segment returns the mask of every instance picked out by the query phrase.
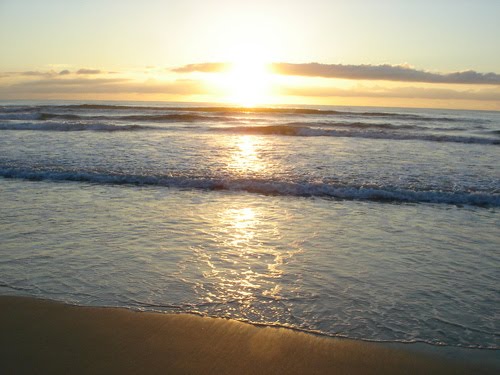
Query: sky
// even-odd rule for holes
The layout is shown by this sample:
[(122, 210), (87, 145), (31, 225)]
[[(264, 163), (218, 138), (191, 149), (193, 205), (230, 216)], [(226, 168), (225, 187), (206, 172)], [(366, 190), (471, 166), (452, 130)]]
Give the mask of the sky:
[(500, 110), (500, 51), (498, 39), (500, 35), (500, 1), (496, 0), (405, 0), (289, 0), (285, 1), (173, 0), (86, 0), (0, 0), (0, 99), (153, 100), (211, 102), (225, 102), (244, 105), (283, 104), (307, 104), (427, 107)]

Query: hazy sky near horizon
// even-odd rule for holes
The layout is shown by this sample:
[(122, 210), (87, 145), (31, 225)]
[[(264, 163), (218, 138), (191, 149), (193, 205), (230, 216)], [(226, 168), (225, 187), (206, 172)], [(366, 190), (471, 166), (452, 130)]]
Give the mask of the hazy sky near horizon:
[[(135, 1), (85, 0), (0, 0), (0, 44), (2, 48), (0, 63), (0, 98), (78, 98), (78, 88), (82, 98), (91, 98), (93, 86), (97, 97), (174, 99), (183, 100), (210, 99), (211, 93), (204, 82), (204, 76), (214, 74), (205, 72), (175, 73), (172, 69), (192, 64), (234, 61), (246, 53), (265, 61), (293, 64), (319, 63), (329, 68), (341, 65), (407, 67), (417, 71), (444, 74), (471, 71), (482, 74), (495, 73), (490, 84), (475, 85), (424, 83), (404, 82), (396, 84), (385, 79), (341, 77), (304, 77), (301, 73), (285, 82), (281, 78), (281, 94), (296, 102), (305, 101), (337, 104), (373, 102), (375, 106), (386, 100), (407, 100), (430, 101), (432, 106), (500, 108), (500, 85), (496, 81), (500, 72), (500, 49), (497, 44), (500, 33), (500, 1), (496, 0), (414, 0), (344, 1), (328, 0), (246, 1), (212, 0), (151, 0)], [(416, 98), (411, 98), (408, 88), (415, 88)], [(92, 75), (77, 72), (82, 70), (95, 71)]]

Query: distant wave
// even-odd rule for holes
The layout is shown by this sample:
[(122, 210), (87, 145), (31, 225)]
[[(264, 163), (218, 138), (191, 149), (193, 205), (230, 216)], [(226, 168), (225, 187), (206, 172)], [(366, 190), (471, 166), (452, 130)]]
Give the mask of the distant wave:
[[(31, 111), (38, 110), (46, 112), (65, 110), (94, 110), (117, 111), (130, 110), (137, 111), (192, 112), (215, 113), (225, 116), (232, 114), (273, 114), (304, 115), (327, 116), (339, 116), (377, 118), (385, 118), (420, 121), (451, 122), (461, 122), (465, 119), (443, 116), (431, 116), (397, 112), (355, 111), (333, 110), (306, 108), (276, 107), (240, 107), (218, 106), (199, 106), (195, 107), (183, 106), (155, 106), (92, 104), (81, 104), (77, 105), (66, 105), (52, 106), (48, 105), (36, 106), (0, 106), (0, 113), (10, 113)], [(473, 122), (483, 122), (488, 120), (469, 120)]]
[(100, 123), (69, 122), (49, 122), (41, 123), (31, 122), (29, 123), (14, 123), (0, 124), (0, 130), (18, 130), (25, 131), (23, 130), (36, 131), (50, 131), (73, 132), (91, 131), (102, 132), (116, 132), (157, 130), (157, 127), (140, 125), (115, 125)]
[(283, 114), (318, 115), (339, 115), (369, 117), (377, 117), (396, 118), (410, 120), (432, 121), (459, 122), (463, 121), (463, 119), (441, 116), (432, 117), (415, 114), (409, 114), (397, 112), (365, 112), (333, 110), (327, 110), (307, 108), (273, 107), (226, 107), (228, 106), (214, 107), (209, 106), (203, 107), (167, 107), (143, 106), (109, 105), (86, 104), (80, 105), (70, 105), (69, 108), (91, 109), (112, 110), (152, 110), (175, 111), (204, 112), (231, 113)]
[(289, 122), (278, 126), (301, 127), (321, 127), (332, 128), (367, 129), (376, 129), (411, 130), (422, 129), (429, 130), (430, 128), (418, 126), (419, 125), (398, 125), (390, 123), (381, 123), (359, 122), (349, 122), (327, 121), (319, 121), (311, 122), (304, 121), (300, 122)]
[[(79, 115), (70, 113), (28, 112), (18, 112), (0, 113), (0, 120), (33, 120), (48, 121), (53, 120), (76, 121), (109, 121), (132, 122), (151, 122), (164, 123), (187, 122), (206, 122), (229, 123), (241, 123), (242, 118), (229, 114), (224, 116), (211, 114), (206, 115), (195, 113), (138, 114), (134, 115)], [(282, 125), (289, 126), (310, 126), (323, 127), (373, 129), (406, 130), (459, 131), (467, 131), (472, 129), (472, 127), (438, 127), (434, 126), (430, 127), (413, 124), (403, 124), (362, 122), (362, 121), (347, 122), (326, 120), (324, 121), (316, 121), (301, 121), (289, 122)], [(245, 123), (256, 119), (245, 118)], [(482, 129), (482, 126), (476, 125), (473, 129)]]
[(37, 108), (41, 108), (39, 106), (35, 106), (15, 105), (9, 105), (5, 106), (4, 104), (4, 106), (0, 106), (0, 113), (4, 114), (7, 113), (27, 112), (37, 110)]
[(357, 129), (351, 131), (319, 128), (303, 126), (269, 125), (271, 126), (246, 126), (234, 127), (216, 128), (215, 130), (220, 131), (249, 134), (272, 135), (298, 136), (305, 137), (315, 137), (319, 136), (359, 138), (378, 139), (401, 140), (417, 140), (439, 142), (448, 142), (472, 144), (483, 144), (500, 145), (500, 140), (491, 138), (433, 134), (408, 133), (400, 132), (370, 131), (364, 131)]
[(92, 120), (103, 121), (107, 120), (118, 121), (169, 122), (194, 122), (198, 121), (211, 122), (229, 122), (238, 120), (238, 118), (225, 116), (204, 115), (188, 113), (177, 113), (146, 115), (148, 114), (140, 115), (80, 115), (69, 113), (57, 114), (59, 113), (37, 112), (31, 112), (22, 111), (18, 112), (0, 113), (0, 120), (39, 120), (43, 121), (50, 120), (67, 120), (71, 121), (86, 120)]
[(59, 119), (64, 120), (103, 120), (126, 121), (136, 121), (169, 122), (176, 122), (217, 121), (226, 122), (238, 119), (224, 116), (210, 116), (194, 114), (171, 114), (149, 115), (137, 115), (115, 116), (83, 116), (72, 114), (61, 114), (43, 113), (43, 112), (39, 114), (38, 119), (43, 120)]
[(80, 105), (68, 105), (69, 108), (91, 109), (122, 110), (139, 110), (143, 109), (148, 110), (183, 111), (204, 112), (251, 113), (273, 113), (296, 114), (323, 115), (351, 115), (371, 117), (396, 117), (416, 119), (428, 119), (460, 121), (462, 120), (448, 117), (431, 117), (411, 114), (388, 112), (361, 112), (351, 111), (329, 110), (306, 108), (278, 107), (233, 107), (223, 106), (217, 107), (211, 106), (185, 107), (137, 106), (115, 105), (105, 105), (84, 104)]
[(485, 207), (500, 207), (500, 194), (493, 194), (473, 192), (459, 192), (425, 191), (395, 188), (390, 186), (383, 186), (369, 187), (340, 184), (332, 184), (301, 182), (290, 182), (260, 179), (227, 179), (207, 177), (173, 176), (151, 175), (104, 174), (81, 171), (48, 170), (5, 168), (0, 168), (0, 177), (34, 180), (65, 181), (84, 182), (100, 184), (120, 184), (160, 186), (176, 188), (188, 188), (193, 189), (243, 191), (266, 195), (312, 197), (318, 197), (351, 200), (364, 200), (382, 202), (419, 203), (428, 203), (462, 205), (469, 205)]
[[(431, 127), (412, 124), (404, 124), (382, 123), (358, 122), (319, 121), (309, 122), (304, 121), (302, 122), (291, 122), (283, 124), (285, 126), (289, 126), (324, 127), (329, 128), (368, 129), (395, 130), (417, 130), (430, 131), (428, 130), (437, 131), (466, 131), (471, 130), (471, 128), (459, 127), (437, 127), (433, 126)], [(480, 126), (475, 126), (474, 129), (484, 129)]]
[[(263, 135), (275, 135), (301, 137), (340, 137), (393, 140), (411, 140), (437, 142), (448, 142), (469, 144), (500, 145), (500, 139), (494, 138), (437, 134), (400, 132), (391, 130), (398, 129), (389, 124), (377, 124), (373, 125), (360, 123), (342, 123), (338, 124), (329, 124), (330, 127), (339, 127), (343, 129), (302, 126), (295, 124), (281, 125), (224, 127), (208, 128), (212, 131), (240, 134)], [(150, 131), (172, 131), (173, 127), (151, 126), (135, 124), (127, 125), (118, 125), (107, 123), (74, 121), (66, 122), (16, 122), (0, 123), (0, 130), (14, 130), (76, 132), (86, 131), (107, 132)]]
[(34, 112), (18, 111), (20, 112), (8, 112), (4, 113), (0, 112), (0, 120), (36, 120), (40, 119), (40, 115), (38, 113)]

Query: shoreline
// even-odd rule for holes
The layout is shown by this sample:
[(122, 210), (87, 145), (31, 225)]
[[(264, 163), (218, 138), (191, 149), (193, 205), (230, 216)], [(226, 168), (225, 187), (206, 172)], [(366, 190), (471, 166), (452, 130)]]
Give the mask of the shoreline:
[(59, 374), (92, 374), (96, 373), (127, 374), (295, 374), (402, 374), (448, 374), (495, 374), (499, 369), (498, 362), (460, 357), (451, 359), (438, 353), (440, 348), (434, 350), (405, 347), (412, 344), (390, 344), (321, 336), (284, 328), (258, 326), (230, 319), (204, 317), (185, 313), (175, 314), (144, 312), (112, 307), (86, 307), (27, 297), (0, 296), (0, 372), (12, 374), (44, 373)]

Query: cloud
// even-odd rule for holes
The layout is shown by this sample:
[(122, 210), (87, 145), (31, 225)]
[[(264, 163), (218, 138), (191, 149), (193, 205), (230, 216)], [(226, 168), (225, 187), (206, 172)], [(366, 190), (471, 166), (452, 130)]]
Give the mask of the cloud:
[(465, 100), (488, 101), (500, 101), (500, 90), (496, 89), (466, 90), (459, 90), (435, 88), (410, 87), (388, 88), (377, 87), (367, 88), (343, 89), (323, 87), (282, 87), (280, 91), (282, 95), (300, 96), (305, 97), (309, 96), (314, 97), (343, 97), (384, 98), (428, 99)]
[(273, 72), (284, 75), (307, 76), (314, 77), (335, 78), (357, 80), (376, 80), (431, 83), (454, 84), (500, 85), (500, 74), (492, 73), (481, 73), (471, 70), (459, 72), (445, 73), (435, 73), (427, 71), (415, 69), (406, 65), (354, 65), (332, 64), (308, 63), (303, 64), (281, 63), (273, 63), (271, 66)]
[(60, 78), (54, 78), (44, 79), (33, 81), (27, 81), (14, 84), (7, 86), (0, 86), (0, 97), (4, 96), (21, 95), (28, 96), (32, 94), (72, 94), (95, 93), (129, 94), (129, 93), (190, 95), (201, 94), (205, 94), (208, 92), (202, 82), (194, 80), (182, 80), (162, 82), (152, 81), (141, 82), (132, 80), (125, 78)]
[(68, 79), (52, 78), (50, 79), (46, 79), (34, 81), (28, 81), (15, 84), (11, 85), (10, 88), (25, 87), (31, 88), (36, 87), (43, 87), (52, 88), (72, 86), (91, 86), (107, 84), (112, 84), (120, 82), (129, 81), (128, 79), (124, 78), (106, 78), (108, 79), (100, 78), (91, 79), (85, 78), (74, 78)]
[(133, 79), (123, 75), (119, 72), (114, 72), (98, 69), (81, 68), (73, 70), (65, 69), (41, 71), (28, 71), (0, 72), (0, 79), (6, 78), (0, 85), (0, 97), (7, 98), (51, 97), (58, 96), (86, 94), (151, 94), (194, 95), (211, 93), (203, 81), (189, 79), (167, 80), (157, 80), (153, 79), (143, 80)]
[(0, 74), (0, 78), (17, 77), (42, 77), (49, 78), (59, 74), (52, 70), (48, 70), (50, 71), (21, 71), (1, 72)]
[(53, 74), (53, 72), (52, 71), (48, 72), (32, 71), (24, 71), (18, 73), (19, 75), (28, 76), (49, 76)]
[[(355, 65), (308, 63), (298, 64), (282, 62), (270, 64), (271, 71), (277, 74), (284, 75), (347, 79), (354, 80), (376, 80), (429, 83), (452, 84), (500, 85), (500, 74), (492, 73), (481, 73), (471, 70), (447, 73), (435, 73), (423, 70), (416, 69), (406, 64), (398, 65), (391, 65), (387, 64), (379, 65)], [(171, 70), (178, 73), (189, 73), (193, 72), (214, 73), (227, 71), (232, 64), (219, 62), (214, 63), (210, 63), (188, 64)]]
[(76, 71), (76, 74), (83, 74), (88, 75), (101, 74), (101, 70), (97, 69), (89, 69), (83, 68)]
[(172, 69), (171, 70), (178, 73), (187, 73), (196, 72), (213, 73), (227, 71), (231, 65), (230, 63), (224, 63), (219, 62), (215, 63), (208, 63), (190, 64), (180, 67)]
[[(153, 79), (143, 80), (132, 79), (123, 75), (109, 75), (107, 71), (86, 69), (72, 70), (65, 69), (60, 71), (39, 71), (5, 72), (3, 77), (19, 77), (14, 80), (9, 78), (1, 81), (0, 88), (0, 98), (63, 97), (67, 94), (76, 97), (80, 95), (105, 94), (110, 96), (124, 94), (159, 94), (192, 96), (197, 95), (208, 95), (215, 98), (223, 94), (217, 87), (201, 79), (157, 80)], [(402, 83), (398, 88), (393, 84), (389, 86), (383, 83), (359, 84), (352, 88), (346, 89), (323, 85), (313, 87), (311, 79), (311, 86), (289, 86), (285, 84), (276, 85), (274, 89), (276, 95), (317, 98), (354, 98), (373, 98), (377, 100), (397, 98), (403, 99), (450, 100), (500, 103), (500, 86), (465, 86), (455, 87), (451, 86), (408, 84)], [(221, 71), (227, 68), (229, 64), (221, 63), (210, 63), (206, 64), (192, 64), (176, 69), (183, 71), (199, 71), (210, 72)], [(410, 72), (419, 72), (409, 67), (399, 67)], [(92, 70), (94, 74), (77, 73)], [(434, 73), (420, 72), (425, 74), (438, 75)], [(294, 66), (301, 65), (312, 65), (310, 64), (293, 64)], [(391, 71), (388, 67), (384, 71)], [(362, 65), (357, 67), (366, 67)]]
[(0, 77), (4, 78), (5, 77), (44, 77), (48, 78), (57, 75), (56, 71), (51, 70), (49, 71), (18, 71), (4, 72), (0, 73)]
[(90, 69), (82, 68), (74, 72), (69, 71), (71, 70), (66, 69), (56, 72), (55, 70), (39, 71), (16, 71), (6, 72), (0, 73), (0, 77), (41, 77), (50, 78), (58, 76), (68, 75), (72, 74), (85, 75), (94, 75), (101, 74), (105, 73), (98, 69)]

